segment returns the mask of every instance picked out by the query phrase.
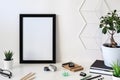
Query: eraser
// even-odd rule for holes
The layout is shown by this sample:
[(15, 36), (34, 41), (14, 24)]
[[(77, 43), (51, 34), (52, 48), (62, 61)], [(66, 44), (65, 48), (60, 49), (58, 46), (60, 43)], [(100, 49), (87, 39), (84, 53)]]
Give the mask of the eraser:
[(85, 77), (86, 75), (86, 73), (82, 72), (81, 71), (80, 76), (81, 76)]

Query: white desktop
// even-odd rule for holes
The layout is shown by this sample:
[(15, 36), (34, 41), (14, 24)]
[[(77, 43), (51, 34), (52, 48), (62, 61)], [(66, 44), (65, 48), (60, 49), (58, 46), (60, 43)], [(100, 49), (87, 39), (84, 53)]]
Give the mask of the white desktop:
[[(89, 70), (91, 63), (86, 61), (81, 61), (79, 62), (74, 62), (81, 65), (84, 67), (84, 70), (75, 72), (72, 72), (62, 67), (62, 62), (60, 63), (52, 64), (55, 65), (57, 67), (57, 71), (54, 72), (50, 71), (44, 71), (44, 67), (47, 66), (49, 66), (49, 64), (21, 64), (17, 63), (19, 64), (14, 64), (13, 67), (12, 71), (11, 69), (13, 75), (10, 79), (7, 77), (2, 76), (4, 75), (0, 75), (0, 80), (19, 80), (26, 75), (31, 72), (34, 73), (35, 73), (35, 79), (32, 80), (79, 80), (83, 78), (84, 77), (80, 76), (80, 72), (84, 72), (88, 74), (86, 75), (90, 75), (95, 76), (100, 74), (95, 74), (89, 73)], [(103, 78), (104, 76), (104, 80), (112, 80), (112, 76), (102, 75)], [(63, 76), (63, 73), (66, 72), (70, 75), (68, 76)], [(3, 66), (2, 64), (0, 67), (2, 68)]]

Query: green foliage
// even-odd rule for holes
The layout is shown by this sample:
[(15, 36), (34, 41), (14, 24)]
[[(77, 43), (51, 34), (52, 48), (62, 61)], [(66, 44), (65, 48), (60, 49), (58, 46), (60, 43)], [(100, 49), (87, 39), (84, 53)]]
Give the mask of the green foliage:
[(12, 60), (13, 52), (9, 50), (8, 52), (6, 51), (4, 52), (5, 58), (5, 60)]
[(120, 67), (118, 61), (115, 63), (114, 62), (112, 66), (113, 70), (113, 75), (116, 77), (120, 77)]
[(117, 13), (117, 10), (115, 10), (113, 11), (109, 13), (108, 12), (106, 16), (102, 16), (100, 19), (100, 23), (99, 27), (102, 29), (102, 33), (105, 34), (107, 33), (111, 35), (110, 40), (111, 41), (109, 47), (114, 47), (112, 48), (117, 47), (117, 43), (115, 42), (113, 34), (114, 35), (116, 33), (120, 33), (120, 18)]
[(116, 32), (119, 33), (120, 33), (120, 18), (117, 13), (117, 10), (112, 11), (111, 13), (107, 13), (107, 15), (106, 16), (102, 16), (100, 19), (100, 23), (99, 27), (102, 28), (102, 33), (105, 34), (108, 32), (112, 34)]

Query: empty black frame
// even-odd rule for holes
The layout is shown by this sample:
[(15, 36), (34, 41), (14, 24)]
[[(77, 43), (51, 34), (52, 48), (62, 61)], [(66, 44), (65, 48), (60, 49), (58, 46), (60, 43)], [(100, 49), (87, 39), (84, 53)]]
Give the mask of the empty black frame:
[[(55, 63), (56, 61), (56, 15), (54, 14), (20, 14), (19, 18), (20, 20), (20, 34), (19, 32), (20, 36), (20, 63)], [(40, 55), (37, 55), (39, 56), (35, 55), (35, 53)], [(48, 56), (48, 58), (46, 54), (50, 55)], [(34, 56), (38, 57), (36, 59)], [(39, 26), (40, 28), (40, 29), (38, 28)], [(43, 47), (41, 45), (42, 43)], [(44, 56), (44, 58), (41, 57)], [(43, 31), (42, 29), (43, 27)], [(32, 58), (33, 56), (34, 58)], [(47, 28), (44, 28), (45, 27)], [(49, 35), (51, 36), (48, 36)], [(47, 45), (44, 45), (45, 44)], [(26, 56), (27, 55), (29, 56)], [(44, 59), (45, 58), (47, 59)]]

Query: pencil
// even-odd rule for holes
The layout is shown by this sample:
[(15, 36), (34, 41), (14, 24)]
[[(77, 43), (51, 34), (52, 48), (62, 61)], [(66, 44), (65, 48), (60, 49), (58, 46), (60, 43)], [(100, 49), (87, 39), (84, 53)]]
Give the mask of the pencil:
[(34, 80), (36, 78), (34, 77), (31, 78), (27, 80)]
[(24, 80), (25, 78), (31, 74), (33, 73), (28, 73), (28, 74), (21, 78), (20, 80)]
[(24, 77), (20, 80), (25, 80), (30, 78), (31, 77), (35, 75), (35, 73), (30, 73), (28, 74)]
[(86, 80), (86, 79), (91, 77), (91, 75), (87, 76), (79, 80)]
[(95, 76), (87, 79), (85, 80), (91, 80), (96, 78), (101, 77), (101, 75), (97, 75), (99, 76)]

